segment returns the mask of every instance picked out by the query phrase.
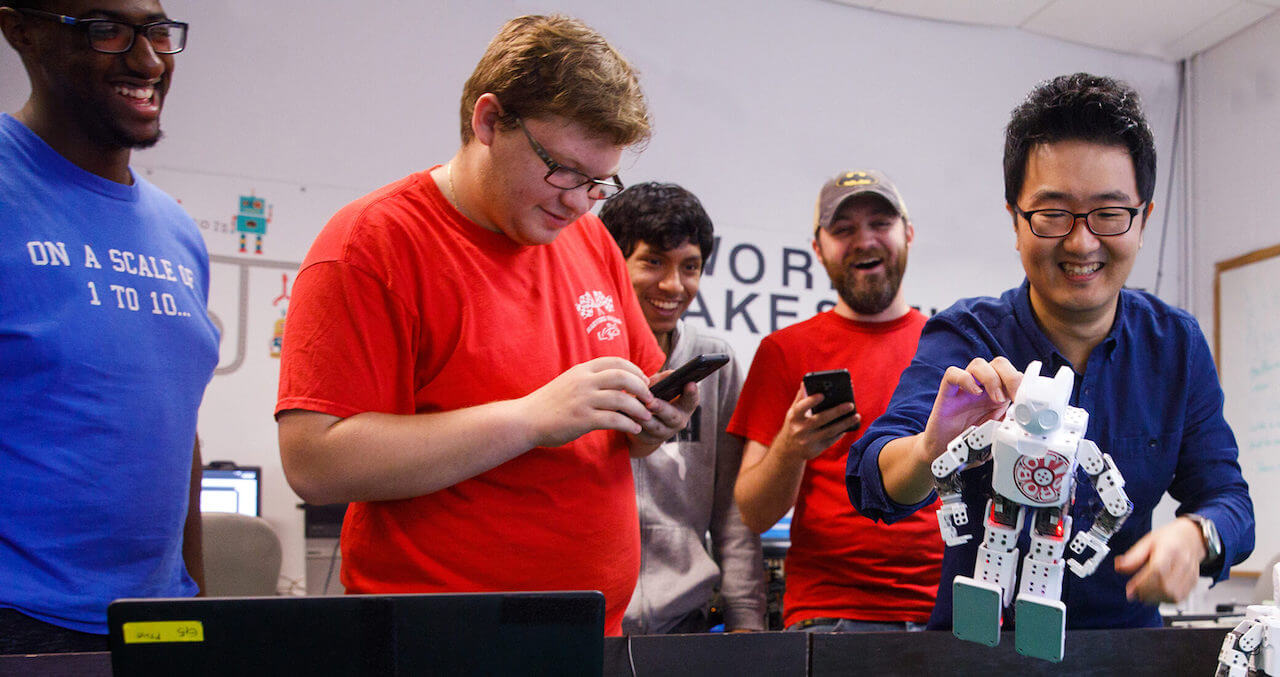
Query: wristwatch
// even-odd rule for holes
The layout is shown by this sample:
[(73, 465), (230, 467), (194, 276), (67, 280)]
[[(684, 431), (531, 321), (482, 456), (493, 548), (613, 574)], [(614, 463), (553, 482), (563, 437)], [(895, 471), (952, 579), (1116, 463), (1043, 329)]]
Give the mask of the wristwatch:
[(1206, 555), (1200, 565), (1201, 575), (1209, 575), (1219, 570), (1219, 561), (1223, 554), (1222, 542), (1216, 526), (1210, 519), (1195, 513), (1187, 513), (1182, 516), (1187, 518), (1199, 525), (1206, 550)]

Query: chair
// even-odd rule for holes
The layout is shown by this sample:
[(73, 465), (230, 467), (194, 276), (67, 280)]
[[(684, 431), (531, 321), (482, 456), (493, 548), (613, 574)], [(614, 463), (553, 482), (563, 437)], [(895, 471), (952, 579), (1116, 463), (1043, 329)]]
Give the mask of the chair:
[(234, 513), (202, 512), (203, 550), (205, 582), (205, 595), (211, 597), (269, 596), (276, 594), (282, 559), (282, 550), (279, 537), (267, 521), (261, 518)]

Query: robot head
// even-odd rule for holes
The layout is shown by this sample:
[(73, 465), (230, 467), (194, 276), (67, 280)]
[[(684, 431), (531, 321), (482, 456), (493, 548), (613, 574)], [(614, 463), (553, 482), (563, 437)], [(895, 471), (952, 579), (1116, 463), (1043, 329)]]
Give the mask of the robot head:
[(1054, 378), (1040, 375), (1041, 362), (1033, 361), (1027, 367), (1008, 414), (1016, 423), (1028, 433), (1036, 435), (1045, 435), (1057, 429), (1060, 425), (1074, 385), (1074, 378), (1069, 367), (1063, 366)]

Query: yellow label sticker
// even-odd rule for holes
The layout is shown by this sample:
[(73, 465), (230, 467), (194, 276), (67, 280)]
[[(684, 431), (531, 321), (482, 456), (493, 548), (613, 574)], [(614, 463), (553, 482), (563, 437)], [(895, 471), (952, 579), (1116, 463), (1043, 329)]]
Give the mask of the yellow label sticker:
[(127, 622), (123, 624), (123, 640), (125, 644), (150, 643), (195, 642), (203, 642), (203, 627), (202, 622), (193, 620), (187, 621), (171, 621)]

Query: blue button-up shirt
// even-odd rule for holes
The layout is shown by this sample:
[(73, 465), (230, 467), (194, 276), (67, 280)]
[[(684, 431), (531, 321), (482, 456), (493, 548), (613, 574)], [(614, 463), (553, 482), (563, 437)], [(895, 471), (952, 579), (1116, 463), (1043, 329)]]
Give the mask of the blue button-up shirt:
[[(1206, 341), (1194, 317), (1145, 293), (1122, 289), (1114, 324), (1105, 340), (1091, 351), (1084, 374), (1078, 373), (1070, 404), (1090, 412), (1087, 437), (1114, 458), (1135, 511), (1110, 542), (1112, 551), (1089, 578), (1080, 579), (1068, 572), (1064, 577), (1062, 598), (1066, 605), (1068, 628), (1093, 628), (1159, 626), (1158, 608), (1125, 600), (1126, 577), (1114, 571), (1114, 555), (1123, 553), (1152, 528), (1152, 511), (1166, 491), (1181, 504), (1177, 513), (1196, 512), (1212, 520), (1222, 536), (1225, 562), (1235, 565), (1251, 553), (1254, 542), (1254, 511), (1237, 459), (1237, 443), (1223, 416), (1223, 396)], [(964, 367), (974, 358), (1006, 357), (1021, 371), (1034, 359), (1043, 362), (1042, 374), (1055, 374), (1061, 365), (1072, 366), (1039, 327), (1030, 306), (1028, 282), (999, 296), (964, 299), (932, 318), (924, 328), (915, 359), (903, 373), (888, 409), (850, 449), (846, 481), (852, 504), (866, 517), (892, 522), (934, 501), (933, 493), (922, 504), (900, 506), (886, 495), (878, 464), (879, 452), (887, 442), (923, 431), (945, 370), (950, 366)], [(972, 575), (982, 535), (981, 519), (990, 493), (992, 467), (989, 462), (961, 473), (973, 537), (964, 545), (946, 548), (937, 603), (929, 627), (949, 628), (952, 620), (952, 579), (957, 575)], [(1102, 504), (1084, 472), (1078, 472), (1076, 501), (1071, 511), (1075, 531), (1088, 529)], [(1030, 518), (1019, 540), (1019, 553), (1028, 553)], [(1226, 578), (1225, 565), (1217, 578)]]

